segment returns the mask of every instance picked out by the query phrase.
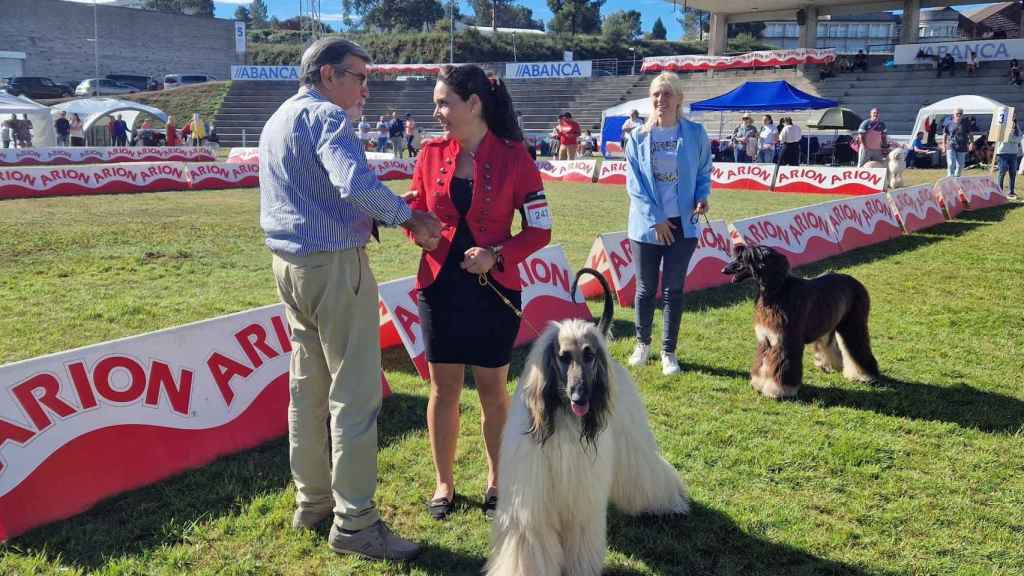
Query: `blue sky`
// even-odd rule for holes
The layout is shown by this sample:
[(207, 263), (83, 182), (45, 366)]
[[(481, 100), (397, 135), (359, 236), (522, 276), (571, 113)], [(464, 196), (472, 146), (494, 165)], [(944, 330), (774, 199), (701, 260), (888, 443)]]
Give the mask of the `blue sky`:
[[(682, 34), (681, 26), (676, 19), (681, 9), (674, 13), (672, 1), (658, 0), (607, 0), (602, 9), (602, 16), (620, 10), (639, 10), (642, 15), (642, 26), (644, 33), (649, 32), (655, 20), (660, 17), (668, 32), (668, 38), (672, 40), (680, 39)], [(298, 15), (298, 0), (266, 0), (271, 15), (283, 19)], [(321, 11), (323, 20), (335, 27), (340, 24), (342, 0), (321, 0)], [(216, 12), (217, 17), (230, 18), (238, 5), (248, 5), (252, 0), (215, 0)], [(540, 18), (546, 23), (553, 16), (544, 0), (520, 0), (520, 4), (527, 6), (532, 10), (535, 19)], [(953, 6), (959, 10), (980, 8), (986, 4), (977, 4), (969, 6)], [(463, 14), (473, 12), (466, 3), (460, 3)], [(682, 0), (678, 0), (678, 5), (682, 6)]]

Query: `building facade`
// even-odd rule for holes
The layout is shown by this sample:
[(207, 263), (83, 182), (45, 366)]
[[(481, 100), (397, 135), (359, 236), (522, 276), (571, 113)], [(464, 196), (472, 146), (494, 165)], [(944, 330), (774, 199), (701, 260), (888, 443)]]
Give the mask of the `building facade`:
[[(896, 15), (888, 12), (882, 12), (847, 16), (823, 16), (818, 19), (816, 44), (818, 48), (834, 48), (839, 53), (854, 54), (861, 50), (872, 53), (891, 52), (891, 45), (898, 42), (900, 18)], [(792, 49), (799, 47), (799, 25), (794, 21), (768, 21), (762, 34), (762, 41), (777, 48)]]

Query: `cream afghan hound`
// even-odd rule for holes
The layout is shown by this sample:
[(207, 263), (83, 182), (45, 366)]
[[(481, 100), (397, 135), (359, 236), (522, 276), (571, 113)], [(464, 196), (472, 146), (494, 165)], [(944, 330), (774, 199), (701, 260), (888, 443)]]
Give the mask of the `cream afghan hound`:
[(585, 268), (576, 275), (572, 294), (582, 274), (592, 274), (600, 281), (605, 293), (604, 311), (597, 326), (577, 319), (553, 324), (534, 343), (515, 393), (503, 433), (499, 462), (498, 507), (492, 530), (492, 548), (486, 571), (490, 576), (588, 576), (601, 574), (606, 548), (607, 504), (612, 503), (623, 513), (686, 513), (689, 509), (688, 491), (675, 469), (661, 457), (641, 399), (627, 370), (609, 357), (605, 338), (610, 324), (613, 306), (610, 288), (601, 273)]

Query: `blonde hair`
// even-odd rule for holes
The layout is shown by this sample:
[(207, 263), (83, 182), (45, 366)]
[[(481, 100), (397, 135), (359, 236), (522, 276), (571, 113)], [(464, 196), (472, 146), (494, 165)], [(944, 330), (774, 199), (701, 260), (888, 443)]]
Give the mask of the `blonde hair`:
[[(665, 71), (656, 76), (650, 85), (649, 94), (653, 93), (656, 89), (662, 85), (667, 85), (673, 94), (678, 97), (679, 101), (676, 112), (677, 116), (677, 120), (683, 118), (684, 83), (678, 75), (672, 72)], [(646, 122), (643, 127), (643, 131), (649, 131), (656, 123), (656, 115), (653, 106), (653, 99), (652, 101), (652, 109)]]

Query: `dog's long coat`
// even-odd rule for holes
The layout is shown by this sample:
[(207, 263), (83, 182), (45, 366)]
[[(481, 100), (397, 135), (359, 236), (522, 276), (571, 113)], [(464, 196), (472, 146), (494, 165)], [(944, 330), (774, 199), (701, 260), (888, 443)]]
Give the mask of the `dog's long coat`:
[(802, 382), (802, 362), (804, 345), (814, 343), (815, 365), (826, 372), (841, 370), (848, 379), (871, 381), (877, 379), (879, 371), (877, 362), (871, 351), (868, 324), (870, 301), (866, 288), (854, 278), (844, 274), (830, 273), (808, 280), (791, 275), (787, 258), (771, 248), (759, 246), (749, 248), (741, 245), (735, 249), (735, 258), (722, 272), (733, 276), (736, 283), (752, 277), (758, 284), (758, 294), (755, 302), (754, 327), (757, 338), (757, 350), (751, 370), (751, 384), (754, 389), (771, 398), (783, 398), (795, 396)]
[[(660, 456), (641, 399), (627, 370), (609, 357), (602, 330), (577, 319), (550, 326), (533, 346), (517, 388), (503, 434), (499, 467), (499, 504), (492, 532), (492, 549), (486, 572), (492, 576), (588, 576), (601, 574), (606, 547), (606, 517), (609, 501), (625, 513), (686, 513), (690, 507), (686, 488), (675, 469)], [(588, 350), (594, 355), (592, 370), (565, 361), (565, 373), (551, 363), (563, 361), (558, 356)], [(605, 313), (599, 326), (606, 327), (611, 317), (611, 296), (603, 277), (598, 276), (606, 290)]]

